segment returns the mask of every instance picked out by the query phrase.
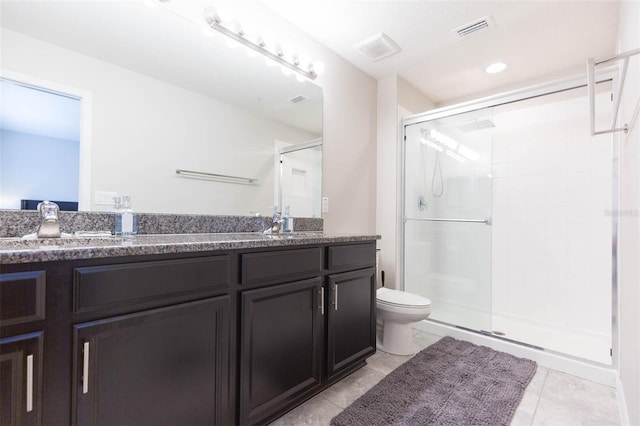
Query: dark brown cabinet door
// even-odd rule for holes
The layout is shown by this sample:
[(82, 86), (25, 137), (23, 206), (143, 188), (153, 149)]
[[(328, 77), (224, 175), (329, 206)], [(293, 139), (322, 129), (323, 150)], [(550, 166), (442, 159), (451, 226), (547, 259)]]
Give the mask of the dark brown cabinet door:
[(41, 332), (0, 339), (0, 426), (41, 425), (41, 409), (42, 357), (43, 339)]
[(366, 357), (375, 352), (375, 288), (375, 267), (339, 274), (329, 275), (328, 338), (328, 373), (329, 378), (343, 369)]
[(310, 391), (321, 384), (321, 367), (323, 348), (322, 304), (321, 292), (322, 282), (320, 278), (306, 280), (242, 292), (240, 375), (240, 424), (262, 423)]
[(80, 324), (74, 326), (74, 378), (75, 390), (73, 423), (79, 425), (225, 425), (230, 423), (229, 376), (229, 297), (224, 296)]

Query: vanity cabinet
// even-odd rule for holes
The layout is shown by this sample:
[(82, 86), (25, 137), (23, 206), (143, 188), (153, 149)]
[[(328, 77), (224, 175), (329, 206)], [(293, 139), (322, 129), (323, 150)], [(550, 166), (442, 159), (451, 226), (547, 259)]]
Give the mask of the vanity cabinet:
[[(363, 365), (366, 358), (375, 352), (375, 244), (352, 244), (321, 248), (288, 250), (243, 255), (242, 265), (243, 283), (261, 287), (241, 292), (240, 399), (240, 425), (266, 424), (304, 400)], [(316, 278), (288, 282), (287, 279), (299, 278), (315, 274)]]
[(45, 304), (46, 272), (42, 270), (0, 274), (0, 328), (3, 336), (0, 340), (0, 426), (40, 425), (42, 421), (41, 409), (42, 403), (43, 323), (45, 317)]
[[(230, 423), (229, 370), (230, 297), (227, 293), (230, 283), (231, 257), (226, 255), (75, 267), (73, 271), (73, 308), (77, 318), (98, 319), (73, 324), (73, 425), (222, 425)], [(222, 292), (217, 298), (205, 296)]]
[(29, 334), (0, 339), (0, 425), (4, 426), (35, 425), (41, 425), (41, 387), (43, 335), (41, 331)]
[(375, 293), (376, 289), (375, 280), (375, 268), (368, 268), (360, 270), (338, 274), (329, 275), (328, 280), (330, 303), (328, 311), (328, 351), (327, 373), (330, 378), (357, 362), (363, 360), (375, 352), (376, 345), (375, 314)]
[(221, 425), (229, 423), (227, 408), (224, 403), (228, 391), (229, 297), (224, 296), (74, 325), (74, 424), (83, 425)]
[(327, 267), (330, 274), (327, 278), (328, 294), (330, 300), (328, 314), (327, 373), (330, 379), (356, 363), (361, 362), (376, 351), (376, 281), (375, 261), (376, 257), (375, 244), (358, 244), (327, 247)]
[(272, 286), (243, 292), (242, 296), (240, 371), (240, 424), (255, 424), (299, 400), (321, 384), (321, 371), (323, 340), (323, 333), (321, 297), (322, 281), (318, 278)]
[(375, 242), (309, 244), (270, 247), (127, 256), (2, 265), (0, 283), (0, 426), (11, 425), (243, 425), (266, 424), (364, 365), (366, 357), (375, 352)]

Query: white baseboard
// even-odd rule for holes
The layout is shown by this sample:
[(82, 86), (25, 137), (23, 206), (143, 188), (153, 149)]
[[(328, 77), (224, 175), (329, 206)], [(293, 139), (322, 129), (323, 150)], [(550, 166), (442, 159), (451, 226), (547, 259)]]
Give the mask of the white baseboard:
[(502, 340), (427, 320), (424, 320), (413, 325), (414, 328), (433, 334), (441, 336), (449, 336), (476, 344), (485, 346), (517, 356), (533, 360), (541, 366), (563, 372), (612, 387), (617, 387), (616, 372), (612, 367), (602, 366), (522, 345)]
[(624, 389), (621, 381), (619, 375), (616, 375), (616, 394), (618, 403), (620, 419), (620, 423), (622, 426), (631, 425), (630, 421), (628, 409), (624, 393)]

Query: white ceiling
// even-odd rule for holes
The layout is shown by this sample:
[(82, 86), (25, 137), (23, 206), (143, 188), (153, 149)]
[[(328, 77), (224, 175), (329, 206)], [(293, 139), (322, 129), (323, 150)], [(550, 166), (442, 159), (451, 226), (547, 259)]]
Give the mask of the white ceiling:
[[(398, 74), (436, 103), (442, 103), (487, 94), (503, 88), (512, 88), (523, 84), (585, 72), (586, 60), (590, 57), (601, 59), (615, 54), (619, 1), (607, 0), (540, 0), (532, 1), (514, 0), (506, 1), (450, 0), (446, 1), (424, 0), (334, 0), (312, 1), (288, 0), (261, 0), (270, 8), (371, 76), (377, 79), (394, 74)], [(360, 42), (380, 32), (387, 34), (400, 46), (402, 52), (374, 63), (352, 47)], [(496, 26), (463, 39), (451, 30), (486, 16), (491, 16)], [(497, 60), (508, 64), (507, 71), (492, 75), (485, 73), (484, 68)]]

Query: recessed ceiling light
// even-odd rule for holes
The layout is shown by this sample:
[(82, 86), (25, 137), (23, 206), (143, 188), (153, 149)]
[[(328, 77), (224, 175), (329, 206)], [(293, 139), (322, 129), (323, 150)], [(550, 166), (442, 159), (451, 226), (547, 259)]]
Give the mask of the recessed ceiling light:
[(491, 74), (500, 72), (506, 69), (507, 65), (506, 64), (501, 62), (497, 62), (492, 64), (485, 68), (486, 72)]

